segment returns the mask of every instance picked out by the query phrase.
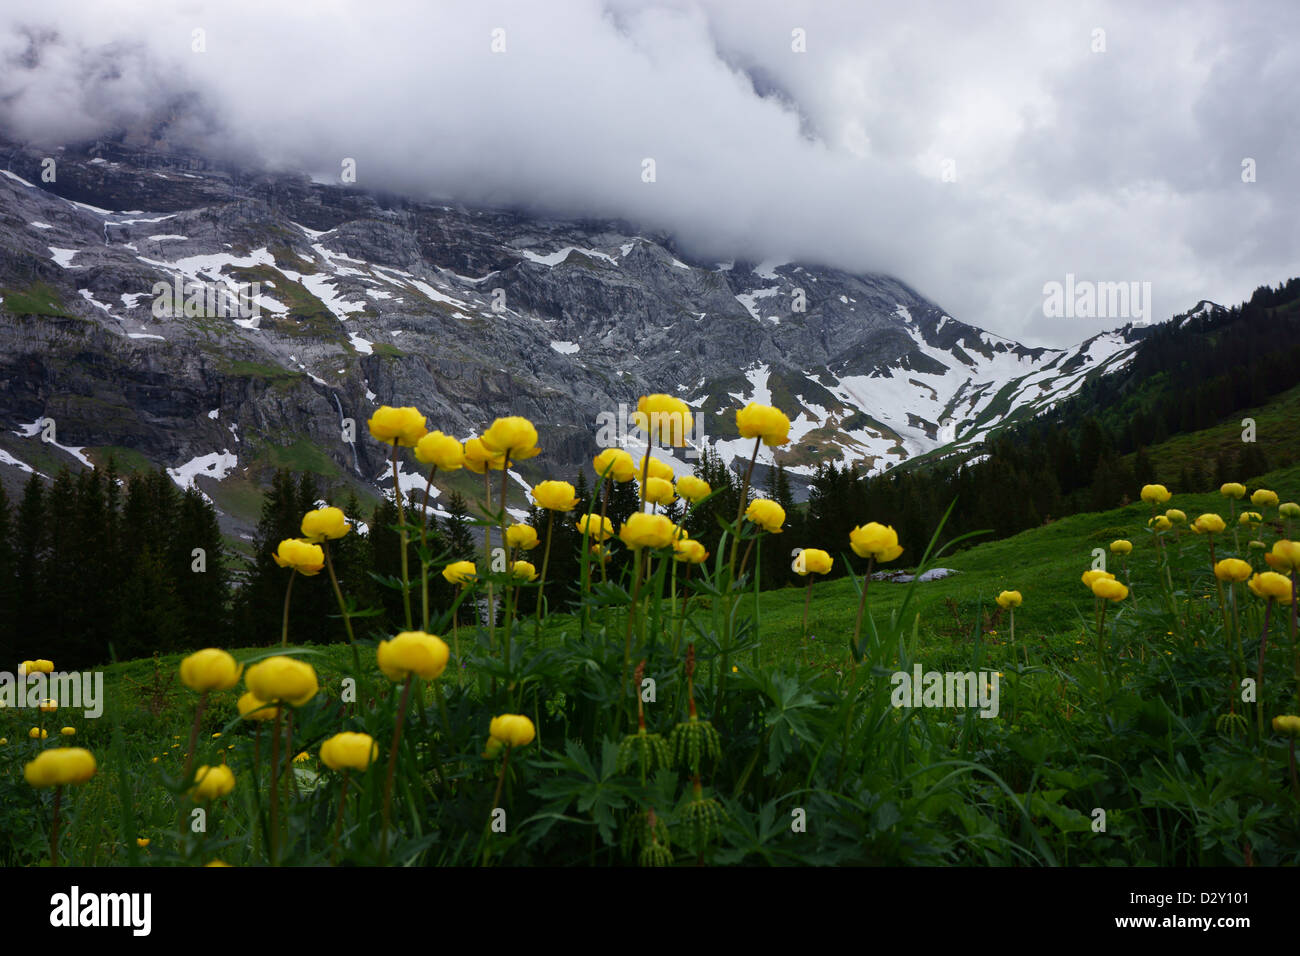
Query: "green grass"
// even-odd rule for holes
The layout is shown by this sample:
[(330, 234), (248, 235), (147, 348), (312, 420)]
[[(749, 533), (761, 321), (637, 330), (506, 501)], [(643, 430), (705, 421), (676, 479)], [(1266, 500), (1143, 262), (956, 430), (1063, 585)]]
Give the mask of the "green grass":
[(22, 289), (5, 288), (0, 290), (4, 302), (0, 305), (5, 311), (15, 315), (28, 315), (75, 318), (66, 308), (58, 291), (45, 282), (37, 281)]

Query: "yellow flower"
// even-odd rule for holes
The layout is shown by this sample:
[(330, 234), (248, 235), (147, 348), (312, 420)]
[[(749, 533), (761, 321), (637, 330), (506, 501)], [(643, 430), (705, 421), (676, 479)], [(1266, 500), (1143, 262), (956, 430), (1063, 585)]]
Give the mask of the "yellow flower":
[(784, 509), (776, 502), (763, 498), (756, 498), (749, 505), (745, 513), (745, 518), (771, 533), (781, 533), (786, 517)]
[(448, 662), (450, 651), (447, 644), (438, 637), (421, 631), (400, 632), (390, 641), (381, 641), (377, 651), (377, 660), (380, 668), (391, 681), (402, 681), (412, 674), (425, 679), (434, 679), (442, 674)]
[(1133, 546), (1131, 542), (1125, 539), (1117, 539), (1110, 544), (1110, 551), (1113, 553), (1126, 555), (1132, 552)]
[(1115, 601), (1124, 600), (1128, 595), (1128, 588), (1112, 578), (1098, 578), (1092, 582), (1091, 589), (1096, 597), (1106, 600)]
[(137, 847), (144, 848), (148, 847), (151, 841), (147, 838), (136, 838)]
[(863, 526), (855, 527), (849, 536), (852, 550), (860, 557), (870, 557), (881, 563), (895, 560), (904, 550), (897, 542), (897, 535), (892, 526), (885, 526), (873, 521)]
[(1280, 516), (1288, 518), (1300, 517), (1300, 504), (1293, 502), (1287, 502), (1278, 506)]
[(1273, 718), (1272, 723), (1273, 729), (1277, 732), (1286, 734), (1290, 736), (1300, 736), (1300, 716), (1288, 715)]
[(1263, 551), (1267, 549), (1267, 545), (1261, 540), (1254, 539), (1248, 542), (1248, 547), (1252, 550)]
[(1003, 591), (996, 597), (996, 603), (1003, 609), (1013, 608), (1021, 606), (1022, 602), (1022, 594), (1018, 591)]
[(353, 770), (364, 771), (378, 756), (377, 744), (371, 736), (364, 733), (344, 732), (335, 735), (322, 743), (319, 753), (321, 761), (331, 770)]
[(423, 464), (437, 467), (443, 471), (454, 471), (462, 468), (465, 460), (465, 449), (460, 441), (439, 431), (432, 431), (420, 438), (415, 447), (415, 457)]
[(7, 738), (0, 737), (0, 746), (3, 746), (8, 744), (8, 742)]
[(1252, 568), (1248, 563), (1239, 559), (1229, 558), (1221, 560), (1214, 565), (1214, 572), (1216, 577), (1223, 581), (1236, 582), (1244, 581), (1251, 576)]
[(279, 708), (271, 707), (250, 691), (241, 696), (237, 702), (237, 708), (242, 718), (250, 721), (259, 722), (273, 720), (279, 712)]
[(1220, 493), (1224, 496), (1239, 500), (1245, 496), (1246, 492), (1245, 486), (1241, 483), (1229, 482), (1220, 486)]
[(350, 530), (343, 511), (336, 507), (327, 507), (307, 512), (302, 520), (301, 531), (307, 541), (317, 543), (325, 539), (339, 539), (345, 536)]
[(1254, 492), (1251, 496), (1251, 503), (1257, 507), (1273, 507), (1278, 505), (1279, 500), (1277, 494), (1271, 490), (1259, 489)]
[(1091, 589), (1095, 580), (1106, 579), (1114, 580), (1114, 575), (1108, 572), (1101, 570), (1094, 569), (1084, 572), (1081, 578), (1083, 584)]
[(34, 739), (48, 739), (48, 732), (42, 728), (32, 727), (29, 731), (29, 738)]
[(636, 474), (635, 462), (625, 450), (618, 448), (607, 448), (593, 458), (593, 466), (598, 477), (605, 477), (616, 482), (622, 483), (632, 480)]
[(1148, 526), (1153, 527), (1158, 531), (1164, 531), (1168, 530), (1172, 527), (1172, 523), (1168, 517), (1164, 515), (1159, 515), (1148, 520)]
[[(669, 481), (674, 480), (674, 472), (671, 466), (651, 457), (648, 463), (648, 478), (659, 478)], [(638, 478), (647, 473), (647, 459), (644, 455), (637, 465), (635, 473)]]
[(1249, 527), (1257, 526), (1263, 520), (1262, 516), (1259, 512), (1243, 511), (1239, 517), (1239, 524)]
[(293, 763), (304, 763), (310, 761), (311, 757), (310, 753), (306, 751), (301, 752), (293, 758)]
[(413, 407), (397, 407), (381, 406), (368, 421), (369, 432), (376, 440), (385, 443), (399, 445), (403, 447), (414, 447), (427, 432), (425, 416)]
[(218, 799), (228, 794), (235, 788), (235, 778), (233, 773), (227, 765), (221, 764), (210, 767), (206, 765), (198, 767), (195, 776), (195, 785), (190, 791), (191, 796), (198, 801), (208, 801)]
[(43, 713), (52, 713), (57, 711), (58, 707), (57, 701), (52, 698), (47, 698), (39, 702), (39, 710)]
[(1287, 540), (1277, 540), (1273, 545), (1271, 552), (1265, 555), (1265, 560), (1276, 572), (1290, 572), (1300, 570), (1300, 543)]
[(79, 747), (61, 747), (43, 751), (32, 761), (25, 765), (24, 776), (27, 783), (34, 787), (45, 787), (85, 783), (96, 773), (96, 762), (90, 751)]
[(65, 726), (60, 731), (61, 735), (66, 736), (75, 736), (76, 732), (75, 728), (69, 726)]
[(787, 443), (790, 424), (788, 417), (777, 408), (752, 402), (736, 412), (736, 424), (741, 437), (761, 439), (766, 446), (779, 446)]
[(505, 456), (488, 449), (480, 438), (472, 437), (465, 442), (464, 449), (464, 466), (476, 474), (483, 474), (488, 470), (504, 470)]
[(39, 673), (50, 674), (53, 670), (53, 663), (48, 660), (41, 659), (36, 661), (25, 662), (26, 666), (25, 673), (30, 674)]
[(1266, 600), (1272, 598), (1289, 605), (1292, 599), (1292, 587), (1291, 582), (1286, 576), (1270, 571), (1255, 574), (1248, 582), (1248, 587), (1256, 596)]
[(512, 747), (525, 746), (535, 738), (535, 729), (531, 720), (527, 716), (521, 715), (506, 714), (492, 718), (490, 725), (490, 737)]
[(694, 504), (709, 496), (712, 492), (710, 485), (705, 481), (693, 475), (685, 475), (676, 480), (676, 492), (682, 498)]
[(301, 707), (317, 695), (319, 688), (316, 674), (311, 665), (287, 656), (274, 656), (260, 661), (249, 667), (245, 677), (247, 688), (258, 699), (271, 703), (283, 703), (295, 707)]
[(645, 500), (655, 504), (667, 506), (671, 504), (675, 496), (673, 484), (663, 479), (652, 477), (646, 483)]
[(532, 458), (540, 453), (536, 428), (528, 419), (520, 416), (510, 416), (496, 419), (486, 432), (482, 435), (482, 444), (491, 452), (507, 456), (511, 462)]
[(1143, 485), (1140, 495), (1142, 501), (1150, 503), (1163, 503), (1169, 500), (1171, 495), (1164, 485), (1154, 484)]
[(200, 692), (223, 691), (234, 687), (239, 680), (242, 668), (228, 652), (213, 648), (208, 648), (194, 653), (183, 659), (180, 665), (180, 675), (183, 683), (191, 689)]
[(520, 579), (526, 581), (531, 581), (536, 579), (538, 575), (536, 568), (532, 563), (520, 560), (514, 562), (511, 569), (511, 573), (514, 578)]
[(689, 538), (681, 538), (672, 542), (674, 553), (674, 560), (684, 563), (701, 564), (708, 558), (709, 554), (701, 543)]
[(573, 484), (563, 481), (552, 481), (542, 481), (532, 489), (532, 495), (537, 506), (544, 509), (555, 511), (568, 511), (573, 509), (578, 503)]
[(825, 575), (832, 569), (833, 559), (826, 551), (814, 548), (804, 548), (795, 559), (795, 571), (803, 577), (810, 573)]
[(1192, 525), (1193, 529), (1199, 533), (1220, 533), (1224, 531), (1226, 527), (1226, 523), (1223, 518), (1217, 514), (1211, 513), (1207, 513), (1199, 516)]
[(507, 545), (512, 548), (517, 548), (523, 550), (530, 550), (538, 545), (539, 539), (537, 531), (530, 525), (518, 523), (507, 528), (506, 535)]
[(1166, 518), (1173, 524), (1181, 525), (1186, 523), (1187, 519), (1186, 513), (1178, 509), (1168, 509), (1165, 514)]
[(470, 585), (476, 580), (477, 569), (473, 561), (461, 560), (447, 565), (442, 572), (444, 579), (454, 585)]
[(670, 519), (661, 514), (651, 514), (638, 512), (631, 515), (624, 523), (619, 532), (620, 539), (631, 549), (649, 548), (656, 549), (667, 547), (678, 537), (676, 527)]
[(613, 535), (614, 531), (612, 523), (609, 518), (591, 514), (585, 514), (577, 520), (577, 529), (579, 533), (587, 536), (592, 540), (598, 542), (606, 540)]
[(607, 561), (611, 555), (609, 547), (601, 544), (592, 544), (589, 550), (591, 557), (596, 560), (603, 562)]
[(667, 394), (658, 393), (640, 397), (636, 411), (632, 416), (632, 423), (644, 433), (657, 438), (663, 444), (678, 447), (684, 446), (693, 424), (692, 414), (685, 402)]
[(324, 568), (324, 553), (320, 546), (299, 539), (289, 538), (281, 541), (277, 550), (272, 556), (277, 565), (283, 568), (289, 567), (306, 576), (314, 576)]
[(232, 865), (219, 860), (213, 860), (203, 865), (206, 867), (231, 867)]

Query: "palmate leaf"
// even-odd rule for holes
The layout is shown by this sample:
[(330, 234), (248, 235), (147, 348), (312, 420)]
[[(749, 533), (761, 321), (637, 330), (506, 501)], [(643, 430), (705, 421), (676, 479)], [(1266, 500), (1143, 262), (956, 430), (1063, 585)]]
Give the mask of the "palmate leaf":
[(606, 845), (614, 845), (617, 826), (616, 813), (626, 808), (632, 800), (631, 792), (619, 781), (618, 764), (618, 744), (608, 740), (601, 741), (601, 761), (599, 770), (579, 740), (570, 739), (565, 742), (564, 755), (556, 759), (537, 761), (535, 766), (556, 772), (537, 786), (534, 792), (548, 802), (543, 812), (564, 815), (572, 805), (579, 814), (586, 814), (597, 827)]

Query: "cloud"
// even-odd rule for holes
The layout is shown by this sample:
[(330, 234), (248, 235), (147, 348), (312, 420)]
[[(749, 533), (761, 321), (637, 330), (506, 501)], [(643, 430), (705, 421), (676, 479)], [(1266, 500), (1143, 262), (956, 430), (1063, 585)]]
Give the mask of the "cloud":
[[(0, 12), (0, 127), (10, 135), (55, 144), (116, 131), (151, 132), (241, 161), (337, 177), (343, 158), (356, 159), (359, 185), (426, 197), (529, 207), (556, 216), (617, 216), (674, 234), (686, 252), (704, 258), (795, 258), (896, 275), (965, 321), (1035, 344), (1069, 344), (1123, 319), (1047, 319), (1042, 315), (1043, 284), (1066, 278), (1151, 282), (1157, 320), (1207, 297), (1229, 304), (1293, 271), (1300, 235), (1292, 208), (1300, 134), (1287, 108), (1300, 77), (1300, 52), (1278, 40), (1294, 33), (1300, 13), (1288, 0), (1248, 6), (1097, 3), (1058, 8), (1036, 3), (867, 5), (757, 0), (502, 2), (189, 2), (149, 5), (115, 0), (20, 1)], [(1241, 162), (1255, 159), (1257, 182), (1242, 183)], [(643, 181), (646, 159), (654, 160), (655, 182)], [(795, 31), (802, 31), (806, 53), (793, 50)], [(206, 51), (193, 50), (200, 29)]]

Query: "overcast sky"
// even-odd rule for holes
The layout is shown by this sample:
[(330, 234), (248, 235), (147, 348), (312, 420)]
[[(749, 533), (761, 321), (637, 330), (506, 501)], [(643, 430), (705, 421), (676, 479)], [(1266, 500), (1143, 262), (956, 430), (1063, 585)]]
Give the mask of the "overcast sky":
[[(1068, 345), (1123, 319), (1045, 317), (1043, 284), (1066, 279), (1150, 282), (1155, 321), (1209, 298), (1229, 305), (1300, 270), (1300, 123), (1300, 2), (1144, 3), (872, 3), (772, 0), (405, 2), (398, 0), (166, 0), (5, 0), (0, 15), (0, 125), (9, 135), (56, 144), (170, 115), (180, 132), (248, 160), (337, 177), (343, 156), (356, 159), (358, 184), (473, 202), (527, 204), (560, 215), (622, 217), (673, 233), (686, 251), (709, 258), (798, 259), (896, 275), (964, 321), (1036, 345)], [(646, 158), (655, 160), (655, 182), (642, 181)], [(1246, 159), (1254, 160), (1255, 182), (1242, 182)], [(203, 30), (204, 52), (193, 50), (195, 29)]]

